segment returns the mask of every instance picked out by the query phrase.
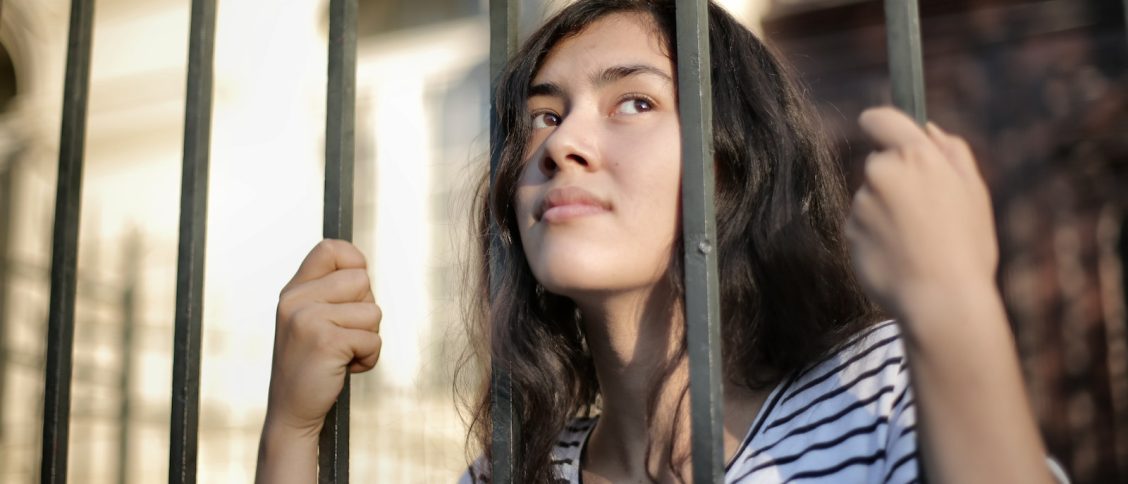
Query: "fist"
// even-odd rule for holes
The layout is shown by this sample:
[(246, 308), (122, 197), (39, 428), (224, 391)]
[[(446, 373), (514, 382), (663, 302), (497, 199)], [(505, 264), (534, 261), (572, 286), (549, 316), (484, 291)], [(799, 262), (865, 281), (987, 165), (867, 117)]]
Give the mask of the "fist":
[(381, 339), (378, 333), (381, 316), (380, 308), (375, 304), (364, 257), (358, 249), (348, 242), (326, 239), (311, 250), (292, 279), (281, 291), (277, 311), (274, 350), (267, 415), (268, 425), (281, 425), (289, 429), (316, 435), (320, 430), (326, 415), (343, 387), (344, 376), (349, 372), (362, 372), (373, 368), (380, 354)]
[(922, 299), (947, 297), (967, 288), (994, 287), (994, 277), (998, 262), (998, 252), (989, 194), (969, 147), (963, 139), (946, 133), (930, 123), (923, 129), (902, 112), (890, 107), (866, 110), (859, 119), (860, 126), (878, 148), (866, 159), (862, 186), (855, 195), (846, 228), (854, 268), (862, 285), (874, 300), (901, 319), (912, 305)]

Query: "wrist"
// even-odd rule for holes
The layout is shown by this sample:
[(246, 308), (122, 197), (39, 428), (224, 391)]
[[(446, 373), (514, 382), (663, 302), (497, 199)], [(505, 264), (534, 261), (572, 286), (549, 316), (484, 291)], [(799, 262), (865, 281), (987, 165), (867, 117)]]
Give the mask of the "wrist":
[(319, 429), (311, 433), (309, 429), (301, 429), (286, 425), (270, 417), (269, 412), (261, 436), (258, 458), (256, 482), (263, 483), (308, 483), (316, 480)]
[(890, 309), (899, 322), (907, 341), (912, 345), (932, 346), (936, 344), (952, 344), (958, 341), (981, 340), (996, 340), (1001, 334), (1009, 338), (1010, 333), (1001, 296), (994, 281), (968, 279), (957, 283), (943, 284), (938, 283), (909, 285), (903, 288), (903, 296), (898, 306)]
[(316, 444), (325, 421), (320, 421), (312, 423), (306, 423), (298, 422), (291, 418), (287, 418), (279, 412), (268, 409), (264, 420), (263, 435), (264, 441), (268, 436), (274, 439), (303, 442), (301, 441), (312, 441)]

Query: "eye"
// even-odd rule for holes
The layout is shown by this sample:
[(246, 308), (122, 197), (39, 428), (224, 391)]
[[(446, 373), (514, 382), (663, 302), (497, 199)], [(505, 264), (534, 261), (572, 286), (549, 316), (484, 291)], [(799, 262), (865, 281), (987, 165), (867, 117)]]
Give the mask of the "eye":
[(538, 129), (558, 126), (561, 120), (559, 115), (546, 111), (542, 111), (533, 114), (532, 122), (534, 129)]
[(619, 103), (616, 108), (616, 114), (623, 114), (630, 115), (639, 114), (653, 110), (653, 104), (649, 99), (639, 96), (635, 96), (624, 100)]

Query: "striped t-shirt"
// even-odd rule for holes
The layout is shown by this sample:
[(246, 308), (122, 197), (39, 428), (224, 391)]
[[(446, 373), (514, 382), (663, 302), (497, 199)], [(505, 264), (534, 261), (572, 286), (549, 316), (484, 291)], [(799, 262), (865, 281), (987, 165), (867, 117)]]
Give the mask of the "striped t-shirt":
[[(771, 393), (752, 424), (734, 458), (726, 464), (725, 483), (833, 482), (838, 483), (911, 483), (919, 480), (919, 472), (914, 402), (898, 327), (890, 320), (867, 329), (830, 356), (782, 381)], [(581, 483), (580, 457), (597, 418), (576, 420), (565, 429), (554, 452), (553, 459), (562, 482)], [(460, 483), (476, 482), (467, 471)]]

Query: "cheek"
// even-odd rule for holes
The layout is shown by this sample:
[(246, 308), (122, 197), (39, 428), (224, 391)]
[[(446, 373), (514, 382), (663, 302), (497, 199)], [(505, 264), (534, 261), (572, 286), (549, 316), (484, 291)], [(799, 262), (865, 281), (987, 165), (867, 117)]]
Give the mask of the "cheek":
[(628, 152), (618, 153), (614, 159), (619, 160), (614, 168), (624, 193), (632, 199), (631, 205), (636, 212), (630, 216), (639, 221), (656, 222), (676, 219), (681, 205), (680, 197), (681, 179), (680, 145), (676, 129), (671, 133), (664, 133), (659, 136), (649, 135), (644, 143), (633, 143), (629, 145), (637, 148)]

